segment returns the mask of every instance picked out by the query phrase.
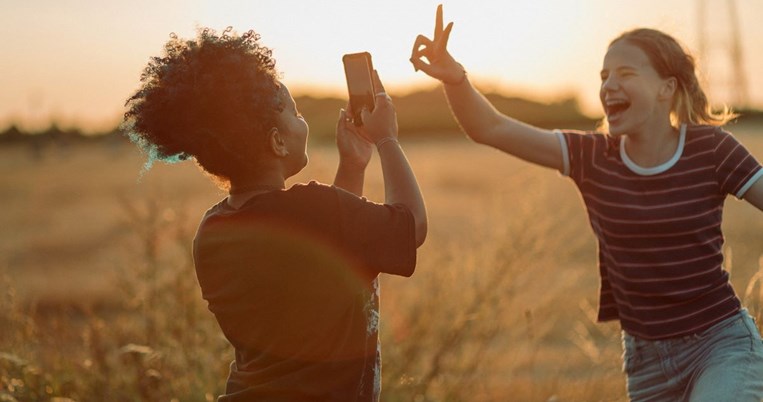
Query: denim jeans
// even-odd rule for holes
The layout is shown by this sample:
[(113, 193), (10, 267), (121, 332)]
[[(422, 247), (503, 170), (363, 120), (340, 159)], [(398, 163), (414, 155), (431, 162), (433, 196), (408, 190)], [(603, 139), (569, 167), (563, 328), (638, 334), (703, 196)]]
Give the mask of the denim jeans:
[(759, 402), (763, 400), (763, 342), (753, 320), (745, 308), (739, 313), (718, 323), (701, 333), (679, 338), (653, 341), (641, 339), (623, 332), (624, 368), (627, 378), (628, 397), (633, 401), (709, 401), (716, 402), (729, 401), (740, 402), (744, 401)]

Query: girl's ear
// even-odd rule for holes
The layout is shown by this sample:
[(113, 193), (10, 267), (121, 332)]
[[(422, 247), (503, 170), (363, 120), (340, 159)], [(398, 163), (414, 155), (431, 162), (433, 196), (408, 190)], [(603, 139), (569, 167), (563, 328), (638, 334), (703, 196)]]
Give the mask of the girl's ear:
[(274, 127), (270, 129), (267, 135), (268, 139), (269, 150), (276, 156), (280, 157), (284, 157), (288, 155), (288, 151), (283, 136), (278, 129), (279, 128)]
[(676, 92), (678, 84), (676, 77), (670, 77), (665, 80), (660, 90), (659, 94), (661, 99), (669, 100), (672, 99)]

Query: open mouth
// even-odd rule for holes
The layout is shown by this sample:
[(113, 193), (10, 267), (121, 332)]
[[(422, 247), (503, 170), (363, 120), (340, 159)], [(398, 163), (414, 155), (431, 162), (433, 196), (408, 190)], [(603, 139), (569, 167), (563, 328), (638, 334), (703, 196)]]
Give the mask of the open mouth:
[(605, 107), (606, 112), (607, 116), (611, 121), (617, 118), (632, 105), (630, 102), (625, 100), (612, 100), (606, 102)]

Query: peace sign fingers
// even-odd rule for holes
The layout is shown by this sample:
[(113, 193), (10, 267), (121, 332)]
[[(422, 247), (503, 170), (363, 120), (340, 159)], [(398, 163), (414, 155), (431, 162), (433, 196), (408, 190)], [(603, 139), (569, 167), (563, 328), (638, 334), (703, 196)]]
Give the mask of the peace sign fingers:
[(436, 42), (442, 33), (443, 29), (442, 3), (437, 7), (436, 16), (435, 26), (434, 33), (434, 41)]
[[(437, 7), (433, 40), (423, 35), (418, 35), (414, 43), (410, 61), (411, 61), (416, 71), (421, 70), (434, 78), (441, 80), (445, 80), (452, 77), (459, 78), (463, 73), (463, 69), (452, 57), (447, 50), (447, 46), (450, 34), (453, 26), (453, 22), (448, 23), (443, 29), (443, 17), (442, 4)], [(426, 58), (426, 62), (422, 59)]]

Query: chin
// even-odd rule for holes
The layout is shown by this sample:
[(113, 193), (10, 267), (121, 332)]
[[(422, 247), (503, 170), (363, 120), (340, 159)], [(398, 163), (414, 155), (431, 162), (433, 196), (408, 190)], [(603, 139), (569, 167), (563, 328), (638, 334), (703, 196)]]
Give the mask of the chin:
[(607, 130), (609, 135), (614, 137), (618, 137), (622, 135), (626, 134), (626, 130), (624, 126), (621, 124), (616, 124), (618, 123), (612, 124), (612, 123), (608, 121), (608, 126)]
[(621, 129), (613, 129), (610, 127), (608, 131), (608, 135), (612, 137), (619, 137), (626, 134), (626, 132)]
[(301, 172), (307, 165), (309, 160), (307, 155), (305, 155), (301, 162), (299, 164), (295, 164), (293, 165), (294, 167), (291, 171), (289, 175), (289, 177), (291, 177)]

